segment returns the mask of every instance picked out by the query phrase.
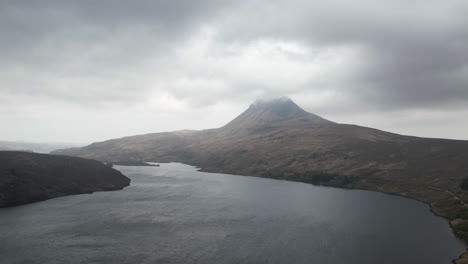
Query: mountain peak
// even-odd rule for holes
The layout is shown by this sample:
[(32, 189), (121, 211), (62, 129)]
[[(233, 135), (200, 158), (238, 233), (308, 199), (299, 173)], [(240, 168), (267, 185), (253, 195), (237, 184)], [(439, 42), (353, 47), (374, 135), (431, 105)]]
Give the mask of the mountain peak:
[(289, 98), (284, 96), (278, 98), (267, 100), (257, 100), (252, 104), (250, 106), (248, 110), (257, 112), (261, 112), (264, 114), (271, 114), (277, 116), (280, 120), (300, 117), (309, 114), (301, 108), (296, 104)]
[(282, 97), (266, 100), (263, 99), (257, 100), (244, 112), (225, 126), (225, 128), (244, 128), (267, 125), (271, 125), (277, 123), (291, 120), (304, 119), (318, 123), (330, 122), (318, 116), (307, 112), (297, 105), (289, 97)]
[(288, 104), (295, 104), (289, 97), (284, 96), (280, 97), (271, 99), (257, 99), (251, 106), (263, 107), (281, 104), (283, 105)]

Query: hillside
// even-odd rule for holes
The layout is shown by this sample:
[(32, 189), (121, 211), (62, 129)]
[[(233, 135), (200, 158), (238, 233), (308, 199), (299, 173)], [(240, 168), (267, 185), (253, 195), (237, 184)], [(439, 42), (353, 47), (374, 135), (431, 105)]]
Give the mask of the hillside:
[(23, 151), (41, 153), (49, 153), (54, 150), (73, 147), (80, 146), (79, 144), (55, 143), (45, 143), (33, 142), (13, 141), (0, 141), (0, 151)]
[[(405, 196), (423, 201), (429, 204), (435, 213), (453, 219), (468, 218), (468, 211), (463, 201), (468, 202), (468, 193), (461, 188), (462, 181), (468, 177), (468, 141), (422, 138), (400, 135), (360, 126), (335, 123), (305, 111), (288, 98), (281, 98), (270, 101), (259, 101), (251, 105), (246, 111), (229, 123), (221, 128), (198, 131), (181, 131), (134, 136), (94, 143), (86, 147), (62, 150), (54, 153), (95, 159), (109, 162), (126, 160), (168, 162), (176, 161), (198, 166), (207, 171), (299, 181), (340, 187), (372, 190)], [(455, 228), (458, 235), (467, 238), (465, 230)]]
[(107, 166), (97, 161), (73, 157), (41, 154), (13, 151), (0, 151), (0, 207), (5, 207), (40, 201), (52, 198), (66, 195), (88, 193), (99, 191), (119, 190), (129, 185), (130, 180), (118, 171)]

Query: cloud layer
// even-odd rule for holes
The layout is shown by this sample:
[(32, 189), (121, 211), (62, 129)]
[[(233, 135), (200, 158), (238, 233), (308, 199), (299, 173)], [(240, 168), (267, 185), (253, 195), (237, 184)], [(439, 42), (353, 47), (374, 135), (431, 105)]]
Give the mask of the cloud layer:
[(223, 125), (257, 98), (287, 95), (308, 110), (340, 122), (361, 124), (402, 133), (426, 136), (460, 138), (467, 139), (468, 87), (468, 7), (467, 1), (380, 1), (360, 0), (351, 2), (339, 1), (272, 0), (230, 1), (105, 1), (1, 1), (0, 6), (0, 58), (0, 121), (9, 125), (0, 134), (0, 138), (8, 140), (53, 141), (92, 141), (131, 134), (187, 128), (199, 129)]

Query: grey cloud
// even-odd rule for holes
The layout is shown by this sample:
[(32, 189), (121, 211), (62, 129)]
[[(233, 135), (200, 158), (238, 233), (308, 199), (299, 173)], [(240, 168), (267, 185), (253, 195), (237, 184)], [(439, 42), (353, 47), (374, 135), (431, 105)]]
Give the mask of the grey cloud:
[[(362, 103), (373, 104), (381, 108), (422, 107), (430, 105), (449, 106), (454, 102), (468, 101), (468, 79), (467, 75), (468, 59), (468, 19), (465, 14), (468, 9), (468, 4), (464, 1), (448, 1), (444, 2), (428, 1), (353, 1), (352, 3), (339, 1), (297, 1), (256, 1), (257, 5), (268, 7), (263, 9), (250, 7), (250, 2), (246, 2), (241, 16), (237, 20), (234, 13), (222, 28), (228, 28), (228, 32), (220, 37), (226, 41), (250, 41), (261, 38), (288, 39), (304, 42), (313, 47), (329, 47), (347, 45), (358, 47), (362, 51), (361, 64), (356, 74), (356, 83), (341, 83), (341, 89), (352, 97), (358, 96)], [(264, 21), (261, 23), (252, 23), (255, 21)]]
[[(468, 5), (462, 1), (435, 2), (429, 1), (390, 1), (378, 3), (365, 0), (344, 3), (340, 1), (240, 1), (229, 4), (225, 1), (10, 1), (2, 2), (0, 21), (2, 36), (0, 52), (5, 62), (2, 67), (12, 68), (17, 67), (38, 73), (45, 72), (43, 78), (53, 78), (53, 73), (60, 75), (97, 75), (113, 78), (134, 68), (144, 67), (145, 59), (168, 55), (202, 26), (209, 25), (218, 30), (220, 45), (238, 42), (247, 43), (264, 38), (296, 40), (314, 47), (355, 46), (362, 51), (361, 61), (357, 69), (354, 83), (342, 83), (337, 89), (349, 94), (350, 99), (359, 99), (365, 103), (373, 103), (383, 108), (414, 107), (438, 104), (451, 105), (452, 101), (468, 101), (468, 95), (466, 71), (468, 55), (468, 21), (462, 10), (467, 10)], [(239, 94), (242, 90), (249, 91), (253, 88), (240, 86), (246, 80), (231, 80), (231, 94)], [(23, 87), (23, 91), (32, 92), (39, 90), (61, 96), (61, 92), (54, 92), (54, 88), (42, 86), (36, 83), (36, 89)], [(273, 88), (257, 84), (253, 87), (263, 93), (276, 93)], [(172, 93), (183, 99), (192, 95), (181, 89)], [(155, 76), (166, 69), (154, 69)], [(291, 87), (292, 91), (299, 88), (306, 92), (306, 87)], [(219, 95), (230, 93), (226, 90)]]
[[(90, 100), (111, 100), (121, 94), (123, 100), (136, 98), (127, 95), (140, 93), (145, 90), (136, 71), (144, 67), (148, 59), (168, 60), (168, 54), (181, 43), (190, 37), (192, 31), (205, 22), (208, 14), (217, 12), (222, 6), (216, 1), (1, 1), (0, 6), (0, 56), (2, 60), (0, 67), (0, 75), (3, 80), (1, 89), (10, 93), (23, 93), (50, 96), (67, 100), (88, 102)], [(121, 79), (121, 84), (112, 85), (114, 79)], [(93, 78), (101, 78), (96, 82), (86, 83)], [(101, 96), (104, 88), (109, 96)], [(152, 69), (156, 75), (160, 69)], [(110, 87), (105, 87), (107, 80)]]
[[(8, 0), (0, 2), (0, 99), (3, 109), (27, 116), (25, 109), (48, 109), (48, 104), (56, 104), (54, 110), (68, 104), (73, 109), (89, 108), (102, 109), (111, 112), (117, 108), (142, 106), (150, 99), (152, 106), (161, 111), (165, 102), (178, 111), (190, 112), (195, 109), (227, 106), (236, 109), (258, 98), (286, 95), (298, 101), (309, 110), (319, 113), (331, 113), (336, 116), (373, 111), (384, 114), (414, 110), (421, 111), (438, 109), (452, 113), (458, 109), (467, 110), (468, 99), (468, 2), (461, 0), (437, 1), (406, 0), (386, 1), (359, 0), (355, 1), (261, 0), (222, 1), (192, 0), (170, 1), (83, 0), (79, 1), (63, 0), (25, 1)], [(293, 44), (308, 50), (304, 53), (292, 51), (280, 46), (273, 46), (279, 43)], [(352, 54), (340, 51), (347, 48)]]

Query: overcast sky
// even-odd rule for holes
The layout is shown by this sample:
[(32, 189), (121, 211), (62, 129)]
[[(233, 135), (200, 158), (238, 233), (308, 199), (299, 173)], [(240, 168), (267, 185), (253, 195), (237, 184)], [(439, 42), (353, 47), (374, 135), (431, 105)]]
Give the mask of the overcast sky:
[(409, 135), (463, 139), (468, 139), (468, 1), (392, 0), (385, 1), (365, 0), (343, 1), (286, 0), (218, 1), (197, 0), (135, 1), (120, 0), (34, 1), (2, 0), (0, 4), (0, 140), (79, 142), (86, 143), (130, 135), (184, 129), (202, 129), (222, 126), (240, 113), (258, 98), (288, 96), (306, 110), (340, 123), (352, 123)]

